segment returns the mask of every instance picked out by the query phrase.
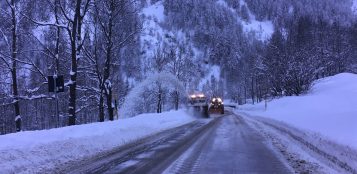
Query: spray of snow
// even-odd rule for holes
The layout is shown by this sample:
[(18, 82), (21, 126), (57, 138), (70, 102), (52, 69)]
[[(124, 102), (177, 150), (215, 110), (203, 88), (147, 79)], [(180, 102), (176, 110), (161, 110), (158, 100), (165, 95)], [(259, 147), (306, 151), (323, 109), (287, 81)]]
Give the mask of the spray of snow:
[(211, 78), (212, 76), (216, 78), (217, 80), (217, 82), (220, 78), (220, 67), (216, 65), (209, 67), (209, 71), (205, 77), (201, 80), (198, 86), (199, 90), (201, 90), (202, 92), (203, 85), (206, 84), (206, 83), (211, 81)]
[(157, 87), (158, 83), (160, 84), (162, 88), (178, 90), (181, 94), (186, 94), (185, 88), (184, 87), (182, 83), (173, 75), (169, 73), (165, 72), (160, 72), (162, 73), (155, 73), (151, 75), (146, 79), (142, 82), (138, 84), (130, 91), (125, 100), (125, 102), (123, 106), (120, 110), (121, 113), (119, 114), (121, 118), (125, 118), (132, 117), (138, 115), (142, 111), (145, 106), (143, 103), (144, 102), (143, 97), (143, 93), (147, 91), (153, 91), (153, 92), (158, 90)]

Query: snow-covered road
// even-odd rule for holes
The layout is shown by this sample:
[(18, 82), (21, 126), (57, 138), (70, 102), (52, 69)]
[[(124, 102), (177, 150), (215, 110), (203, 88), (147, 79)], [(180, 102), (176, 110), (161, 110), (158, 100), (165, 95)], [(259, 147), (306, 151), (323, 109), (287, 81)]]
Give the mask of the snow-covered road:
[(169, 167), (164, 173), (200, 173), (204, 174), (211, 173), (282, 173), (286, 174), (292, 172), (284, 161), (265, 141), (263, 137), (259, 135), (259, 133), (250, 128), (241, 117), (234, 115), (229, 115), (222, 118), (217, 125), (207, 132), (204, 136), (200, 137), (192, 147)]
[(348, 149), (326, 141), (320, 138), (317, 140), (305, 132), (299, 130), (276, 121), (256, 117), (252, 117), (239, 112), (233, 113), (226, 110), (226, 114), (222, 116), (218, 116), (208, 119), (199, 119), (193, 122), (146, 137), (120, 147), (109, 152), (98, 156), (62, 166), (63, 167), (52, 172), (63, 173), (162, 173), (168, 174), (179, 173), (267, 173), (356, 173), (357, 157), (357, 153), (352, 149)]
[(159, 173), (163, 170), (185, 150), (207, 129), (211, 127), (216, 121), (206, 120), (199, 120), (191, 123), (152, 135), (113, 150), (108, 153), (100, 155), (91, 159), (86, 159), (77, 163), (64, 166), (58, 171), (54, 171), (52, 172), (67, 173)]
[(245, 122), (243, 117), (230, 113), (222, 117), (206, 120), (201, 120), (148, 137), (140, 141), (121, 148), (106, 155), (78, 163), (78, 165), (67, 166), (60, 172), (67, 173), (292, 173), (292, 170), (282, 156), (273, 149), (257, 131), (249, 127)]

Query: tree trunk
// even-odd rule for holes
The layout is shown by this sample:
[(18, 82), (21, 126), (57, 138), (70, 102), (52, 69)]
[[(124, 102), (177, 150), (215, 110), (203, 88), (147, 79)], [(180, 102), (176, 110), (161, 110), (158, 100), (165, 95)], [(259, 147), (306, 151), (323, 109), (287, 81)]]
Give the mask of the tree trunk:
[(248, 103), (247, 102), (247, 93), (246, 82), (244, 85), (244, 104)]
[[(55, 55), (55, 74), (58, 75), (59, 69), (59, 53), (60, 41), (61, 29), (60, 27), (56, 27), (56, 38)], [(58, 13), (59, 8), (60, 4), (59, 0), (56, 0), (55, 3), (55, 16), (56, 24), (59, 24)]]
[[(76, 47), (76, 43), (72, 43), (72, 54), (71, 52), (72, 60), (71, 71), (70, 75), (69, 96), (69, 117), (68, 124), (69, 126), (74, 125), (75, 125), (76, 115), (76, 89), (77, 65)], [(77, 41), (72, 41), (75, 42)]]
[(179, 92), (177, 91), (174, 92), (175, 102), (175, 110), (178, 110), (179, 106)]
[(76, 123), (76, 100), (77, 72), (78, 63), (77, 56), (79, 56), (80, 52), (81, 32), (82, 19), (81, 14), (81, 0), (77, 0), (76, 3), (75, 15), (74, 16), (73, 25), (71, 29), (71, 31), (68, 31), (70, 36), (71, 42), (71, 70), (70, 77), (69, 92), (69, 115), (68, 124), (69, 126), (77, 124)]
[(161, 113), (162, 101), (162, 94), (161, 85), (159, 85), (158, 96), (157, 111), (157, 113)]
[(254, 98), (255, 100), (254, 86), (254, 79), (252, 76), (251, 83), (251, 95), (252, 103), (254, 104), (255, 103)]
[(104, 100), (103, 93), (102, 89), (100, 93), (99, 106), (99, 120), (100, 122), (104, 122)]
[(18, 93), (17, 76), (17, 35), (16, 31), (17, 29), (17, 25), (15, 7), (15, 0), (11, 0), (11, 4), (12, 26), (12, 65), (11, 69), (12, 83), (12, 87), (14, 99), (15, 118), (16, 130), (16, 131), (20, 131), (22, 130), (21, 126), (22, 122), (22, 119), (20, 113), (20, 109)]
[[(110, 122), (114, 120), (114, 109), (112, 101), (112, 86), (111, 81), (108, 81), (110, 76), (111, 76), (110, 73), (112, 60), (113, 38), (113, 19), (111, 15), (110, 14), (108, 25), (108, 31), (107, 36), (106, 55), (106, 59), (104, 73), (104, 82), (108, 84), (106, 86), (106, 90), (107, 108)], [(114, 11), (114, 1), (111, 1), (110, 8), (110, 13), (113, 13)]]
[(107, 103), (107, 104), (109, 119), (111, 121), (115, 120), (114, 119), (114, 107), (112, 101), (112, 88), (110, 87), (108, 87)]

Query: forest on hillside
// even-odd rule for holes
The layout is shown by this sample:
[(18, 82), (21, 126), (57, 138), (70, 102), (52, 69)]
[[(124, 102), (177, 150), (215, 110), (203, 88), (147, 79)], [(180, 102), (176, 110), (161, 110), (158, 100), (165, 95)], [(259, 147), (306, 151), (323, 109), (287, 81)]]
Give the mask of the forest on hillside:
[[(203, 91), (211, 96), (222, 96), (240, 104), (251, 102), (255, 103), (270, 98), (304, 94), (310, 87), (313, 80), (343, 72), (357, 72), (357, 26), (356, 15), (351, 8), (353, 0), (194, 0), (97, 0), (49, 0), (45, 1), (33, 0), (1, 0), (0, 7), (0, 134), (10, 133), (22, 130), (36, 130), (117, 119), (117, 112), (122, 109), (131, 91), (140, 91), (140, 98), (135, 97), (135, 114), (151, 112), (160, 112), (183, 107), (186, 101), (186, 92)], [(268, 21), (272, 22), (274, 33), (267, 39), (258, 38), (259, 31), (246, 32), (244, 25), (256, 21)], [(65, 91), (57, 94), (48, 92), (48, 76), (64, 76)], [(162, 20), (148, 15), (144, 11), (155, 4), (164, 8)], [(220, 78), (212, 76), (208, 81), (203, 81), (202, 90), (198, 87), (212, 66), (220, 66)], [(175, 84), (170, 86), (166, 83), (169, 78)], [(152, 79), (152, 83), (148, 83), (147, 79)], [(134, 90), (136, 86), (143, 89)]]

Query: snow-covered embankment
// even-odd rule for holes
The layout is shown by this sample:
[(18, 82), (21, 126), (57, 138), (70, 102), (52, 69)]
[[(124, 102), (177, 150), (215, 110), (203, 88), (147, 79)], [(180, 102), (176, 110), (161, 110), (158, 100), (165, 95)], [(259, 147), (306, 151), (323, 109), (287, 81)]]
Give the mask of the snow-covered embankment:
[(249, 105), (241, 106), (239, 110), (253, 116), (262, 116), (285, 122), (298, 128), (318, 133), (336, 142), (353, 147), (357, 149), (357, 74), (344, 73), (322, 79), (315, 82), (308, 94), (301, 96), (284, 97), (279, 99), (275, 99), (268, 103), (266, 112), (263, 102), (256, 105)]
[(40, 171), (44, 169), (52, 169), (70, 161), (77, 160), (84, 158), (93, 156), (97, 154), (114, 148), (129, 142), (158, 132), (167, 129), (175, 127), (194, 121), (194, 118), (181, 109), (180, 111), (173, 111), (160, 114), (144, 114), (136, 117), (109, 122), (73, 126), (56, 129), (36, 131), (28, 131), (0, 136), (0, 173), (32, 173)]

